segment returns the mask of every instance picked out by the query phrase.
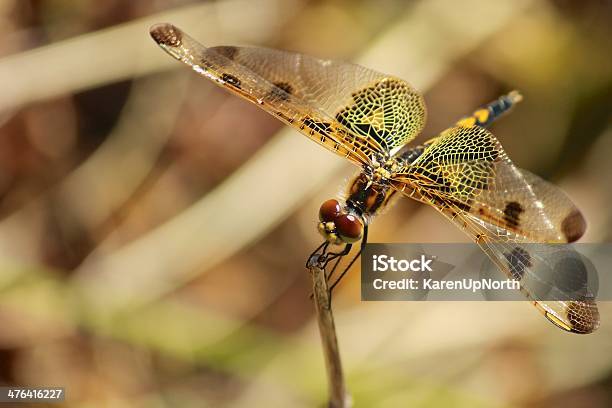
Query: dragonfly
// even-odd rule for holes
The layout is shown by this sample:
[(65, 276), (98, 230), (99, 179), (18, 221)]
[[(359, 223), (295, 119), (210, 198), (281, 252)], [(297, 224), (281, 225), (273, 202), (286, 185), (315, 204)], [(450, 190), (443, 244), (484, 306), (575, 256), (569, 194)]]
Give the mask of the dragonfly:
[(347, 62), (320, 59), (306, 55), (265, 48), (228, 46), (205, 47), (172, 24), (162, 23), (150, 27), (150, 36), (166, 52), (216, 84), (253, 103), (318, 144), (359, 167), (359, 172), (348, 184), (345, 196), (325, 201), (320, 207), (318, 229), (325, 239), (308, 260), (324, 268), (334, 259), (336, 263), (326, 276), (330, 279), (340, 259), (349, 254), (353, 245), (361, 241), (360, 250), (331, 287), (335, 286), (358, 257), (366, 244), (369, 224), (398, 197), (405, 196), (431, 206), (471, 237), (507, 277), (520, 281), (521, 290), (532, 304), (552, 323), (565, 331), (583, 334), (594, 332), (599, 326), (599, 313), (594, 296), (557, 300), (543, 299), (532, 285), (535, 279), (524, 279), (529, 274), (535, 274), (538, 264), (547, 261), (541, 254), (525, 252), (520, 243), (569, 243), (578, 240), (585, 233), (586, 221), (582, 214), (563, 191), (537, 176), (514, 165), (498, 140), (488, 129), (493, 122), (513, 108), (523, 98), (517, 91), (513, 91), (480, 108), (421, 145), (408, 145), (422, 130), (427, 116), (423, 96), (402, 79)]

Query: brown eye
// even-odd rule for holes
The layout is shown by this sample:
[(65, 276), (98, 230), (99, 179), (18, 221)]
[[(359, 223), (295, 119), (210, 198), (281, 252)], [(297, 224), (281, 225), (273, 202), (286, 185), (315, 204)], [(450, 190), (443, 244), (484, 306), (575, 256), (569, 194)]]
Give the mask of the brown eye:
[(319, 217), (321, 221), (326, 222), (334, 221), (336, 217), (338, 217), (341, 211), (341, 207), (338, 201), (334, 199), (331, 199), (326, 201), (322, 204), (320, 208)]
[(335, 220), (335, 224), (339, 235), (345, 243), (352, 243), (358, 241), (362, 237), (363, 229), (363, 225), (361, 221), (357, 216), (350, 214), (345, 214), (338, 216)]

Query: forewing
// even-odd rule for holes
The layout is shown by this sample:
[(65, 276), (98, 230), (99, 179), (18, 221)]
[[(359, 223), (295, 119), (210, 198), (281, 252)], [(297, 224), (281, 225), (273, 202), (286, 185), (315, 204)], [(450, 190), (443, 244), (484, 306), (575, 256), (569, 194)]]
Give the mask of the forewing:
[(423, 126), (425, 111), (422, 97), (404, 81), (349, 63), (318, 59), (300, 54), (261, 48), (237, 47), (228, 46), (207, 48), (198, 43), (174, 26), (166, 24), (153, 26), (150, 33), (157, 43), (172, 56), (191, 66), (194, 70), (256, 104), (330, 149), (360, 164), (367, 163), (376, 154), (384, 154), (414, 138)]
[[(551, 243), (570, 242), (579, 238), (584, 231), (586, 224), (580, 212), (562, 191), (532, 174), (518, 169), (508, 158), (497, 139), (485, 129), (478, 127), (456, 127), (448, 130), (421, 152), (415, 150), (417, 157), (393, 178), (394, 187), (411, 197), (433, 206), (474, 239), (509, 278), (517, 278), (516, 271), (508, 259), (518, 251), (517, 244), (530, 243)], [(552, 300), (543, 297), (537, 285), (549, 285), (551, 290), (555, 290), (553, 281), (537, 275), (542, 269), (554, 267), (553, 260), (535, 245), (528, 256), (530, 261), (521, 266), (524, 274), (531, 279), (520, 279), (522, 290), (553, 323), (567, 330), (583, 333), (595, 330), (599, 321), (596, 303), (587, 296), (581, 301), (571, 298), (567, 300)]]

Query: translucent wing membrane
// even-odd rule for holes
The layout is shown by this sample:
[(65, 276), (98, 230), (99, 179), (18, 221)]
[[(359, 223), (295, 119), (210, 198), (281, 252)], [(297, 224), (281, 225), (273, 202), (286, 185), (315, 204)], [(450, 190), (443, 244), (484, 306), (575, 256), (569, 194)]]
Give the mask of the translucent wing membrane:
[(522, 291), (547, 318), (557, 326), (565, 330), (582, 334), (591, 333), (599, 327), (599, 314), (595, 298), (598, 281), (595, 271), (588, 266), (589, 261), (571, 248), (553, 244), (526, 244), (518, 242), (507, 242), (491, 239), (497, 234), (496, 227), (459, 215), (454, 221), (471, 235), (480, 237), (479, 244), (495, 265), (505, 273), (507, 277), (520, 282)]
[[(591, 333), (599, 327), (599, 314), (593, 292), (589, 291), (587, 278), (580, 275), (582, 266), (570, 264), (573, 270), (567, 271), (567, 264), (559, 263), (559, 255), (554, 244), (525, 245), (524, 237), (502, 228), (491, 224), (449, 203), (447, 206), (435, 205), (438, 210), (475, 240), (498, 268), (509, 278), (520, 281), (522, 291), (544, 315), (550, 321), (564, 330), (582, 334)], [(578, 258), (574, 257), (579, 262), (583, 262)]]
[(236, 47), (229, 46), (206, 48), (172, 25), (164, 24), (151, 27), (151, 35), (162, 48), (175, 58), (189, 65), (196, 71), (222, 86), (256, 104), (286, 123), (293, 126), (318, 143), (358, 164), (368, 164), (373, 157), (383, 155), (388, 156), (390, 151), (413, 139), (423, 126), (426, 113), (422, 97), (404, 81), (353, 64), (319, 59), (299, 54), (260, 48)]
[(580, 212), (563, 192), (533, 174), (520, 170), (509, 160), (499, 142), (490, 132), (480, 127), (454, 127), (445, 132), (430, 145), (422, 149), (416, 148), (403, 154), (409, 163), (404, 170), (397, 173), (392, 183), (396, 189), (411, 197), (435, 207), (476, 241), (496, 264), (509, 278), (520, 279), (522, 290), (546, 316), (551, 321), (565, 330), (583, 333), (591, 332), (598, 327), (599, 318), (595, 301), (586, 295), (581, 299), (555, 300), (545, 299), (538, 285), (554, 286), (554, 282), (537, 275), (540, 271), (555, 266), (554, 258), (545, 251), (543, 246), (531, 246), (526, 256), (524, 264), (519, 265), (523, 273), (519, 277), (516, 272), (516, 262), (517, 244), (528, 243), (558, 243), (575, 241), (584, 233), (586, 223)]
[[(559, 189), (535, 175), (516, 167), (507, 156), (498, 140), (486, 129), (479, 127), (456, 127), (450, 129), (423, 150), (404, 170), (397, 173), (394, 179), (411, 190), (411, 186), (420, 194), (435, 201), (442, 198), (476, 217), (521, 237), (523, 242), (572, 242), (581, 237), (586, 228), (586, 223), (581, 213), (566, 195)], [(410, 157), (412, 151), (406, 151), (402, 157)], [(417, 146), (412, 152), (420, 152)]]

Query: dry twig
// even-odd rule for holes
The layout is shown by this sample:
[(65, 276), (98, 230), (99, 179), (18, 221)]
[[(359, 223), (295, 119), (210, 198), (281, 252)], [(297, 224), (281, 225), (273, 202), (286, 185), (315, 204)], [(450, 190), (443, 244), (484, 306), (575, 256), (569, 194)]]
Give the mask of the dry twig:
[(329, 408), (343, 408), (351, 406), (350, 397), (346, 390), (334, 322), (333, 314), (331, 306), (331, 295), (328, 287), (324, 269), (321, 268), (317, 261), (319, 255), (315, 253), (308, 263), (308, 267), (310, 271), (313, 283), (313, 292), (319, 329), (322, 343), (328, 379), (329, 391)]

